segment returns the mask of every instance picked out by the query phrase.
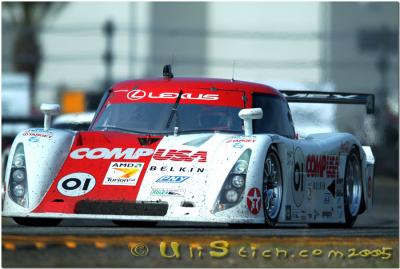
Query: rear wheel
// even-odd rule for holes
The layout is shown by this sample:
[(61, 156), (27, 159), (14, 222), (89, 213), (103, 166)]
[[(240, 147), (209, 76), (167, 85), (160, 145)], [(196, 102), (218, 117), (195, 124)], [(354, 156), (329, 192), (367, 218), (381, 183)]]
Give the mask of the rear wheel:
[(265, 219), (265, 223), (269, 226), (273, 226), (277, 223), (281, 207), (282, 202), (283, 184), (281, 165), (278, 155), (277, 150), (272, 146), (268, 151), (264, 166), (263, 175), (263, 202)]
[(30, 218), (16, 217), (12, 219), (15, 220), (13, 221), (20, 225), (27, 226), (57, 226), (62, 220), (63, 219), (47, 218)]
[(345, 219), (346, 221), (345, 226), (350, 227), (354, 224), (356, 220), (362, 203), (363, 197), (362, 179), (361, 164), (359, 154), (356, 147), (353, 147), (349, 154), (346, 162), (345, 177), (344, 182), (345, 186), (344, 195), (344, 203)]

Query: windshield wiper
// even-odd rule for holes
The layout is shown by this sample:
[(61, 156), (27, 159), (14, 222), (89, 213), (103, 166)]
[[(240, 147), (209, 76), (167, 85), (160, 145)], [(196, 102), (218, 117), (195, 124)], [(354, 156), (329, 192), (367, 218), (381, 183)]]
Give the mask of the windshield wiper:
[[(179, 94), (173, 106), (170, 114), (166, 125), (166, 129), (168, 129), (174, 116), (177, 111), (177, 108), (178, 106), (183, 93), (183, 92), (184, 91), (180, 90)], [(178, 119), (177, 117), (176, 124), (177, 125), (178, 125), (177, 123)]]

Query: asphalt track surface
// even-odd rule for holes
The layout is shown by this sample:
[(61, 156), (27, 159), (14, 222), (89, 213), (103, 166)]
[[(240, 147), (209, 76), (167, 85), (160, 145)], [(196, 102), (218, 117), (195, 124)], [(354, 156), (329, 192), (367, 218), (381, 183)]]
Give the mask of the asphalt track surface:
[(359, 216), (354, 227), (350, 229), (334, 228), (309, 228), (306, 226), (295, 226), (281, 225), (274, 228), (268, 228), (257, 226), (251, 226), (233, 227), (226, 225), (214, 225), (197, 223), (195, 224), (165, 223), (160, 223), (153, 227), (140, 226), (136, 227), (120, 227), (115, 225), (110, 221), (86, 220), (64, 220), (58, 227), (28, 227), (20, 226), (7, 218), (2, 218), (2, 235), (52, 235), (56, 236), (67, 235), (113, 236), (140, 235), (167, 235), (171, 236), (178, 235), (222, 235), (265, 236), (316, 236), (320, 237), (337, 236), (369, 236), (376, 237), (383, 236), (398, 237), (399, 233), (399, 191), (397, 179), (377, 178), (375, 182), (374, 207), (372, 211)]

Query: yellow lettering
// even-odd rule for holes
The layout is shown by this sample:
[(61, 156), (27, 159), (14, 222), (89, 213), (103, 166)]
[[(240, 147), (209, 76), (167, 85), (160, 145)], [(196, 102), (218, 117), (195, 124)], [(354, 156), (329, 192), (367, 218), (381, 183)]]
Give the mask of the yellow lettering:
[(308, 258), (308, 250), (301, 250), (298, 255), (302, 258)]
[(189, 248), (190, 259), (191, 258), (195, 257), (194, 256), (193, 249), (196, 249), (198, 253), (198, 256), (201, 257), (202, 257), (202, 251), (203, 249), (201, 245), (197, 244), (191, 244)]
[[(229, 242), (222, 240), (218, 240), (220, 241), (212, 241), (210, 244), (210, 248), (214, 249), (216, 250), (210, 250), (209, 255), (216, 258), (221, 258), (225, 256), (229, 253)], [(217, 250), (219, 251), (216, 251)]]
[(324, 252), (320, 249), (315, 249), (312, 251), (312, 255), (315, 256), (319, 256)]
[(382, 247), (383, 254), (382, 252), (383, 257), (382, 255), (381, 258), (382, 259), (390, 259), (392, 257), (392, 253), (391, 252), (393, 249), (389, 247)]
[(339, 255), (341, 258), (344, 256), (344, 253), (340, 251), (335, 250), (331, 250), (330, 252), (329, 250), (328, 257), (329, 258), (331, 258), (332, 254), (335, 258)]
[(175, 242), (171, 242), (171, 244), (172, 254), (167, 254), (168, 250), (167, 251), (167, 246), (166, 242), (162, 241), (160, 244), (160, 253), (162, 257), (167, 258), (175, 258), (179, 259), (180, 258), (179, 243)]
[(248, 257), (247, 252), (245, 248), (246, 247), (241, 247), (238, 253), (239, 256), (243, 258), (247, 258)]
[(257, 248), (256, 246), (251, 246), (252, 253), (252, 257), (255, 257), (256, 256)]
[(280, 254), (283, 253), (284, 257), (287, 257), (288, 255), (288, 254), (287, 250), (284, 250), (276, 248), (276, 255), (278, 258)]
[(270, 250), (266, 250), (262, 252), (262, 256), (266, 258), (271, 258), (272, 254), (272, 251)]

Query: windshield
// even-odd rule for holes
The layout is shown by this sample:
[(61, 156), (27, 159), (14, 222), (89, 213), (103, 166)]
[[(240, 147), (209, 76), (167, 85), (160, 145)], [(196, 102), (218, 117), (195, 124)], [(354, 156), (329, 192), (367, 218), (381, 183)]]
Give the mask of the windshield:
[(242, 123), (238, 115), (240, 108), (224, 106), (214, 106), (199, 104), (180, 104), (177, 109), (168, 127), (167, 123), (174, 104), (154, 103), (139, 103), (131, 104), (118, 103), (116, 104), (108, 104), (92, 127), (95, 130), (116, 130), (136, 133), (155, 134), (169, 134), (174, 132), (174, 127), (178, 127), (178, 133), (203, 132), (213, 132), (217, 131), (238, 133), (242, 132)]

